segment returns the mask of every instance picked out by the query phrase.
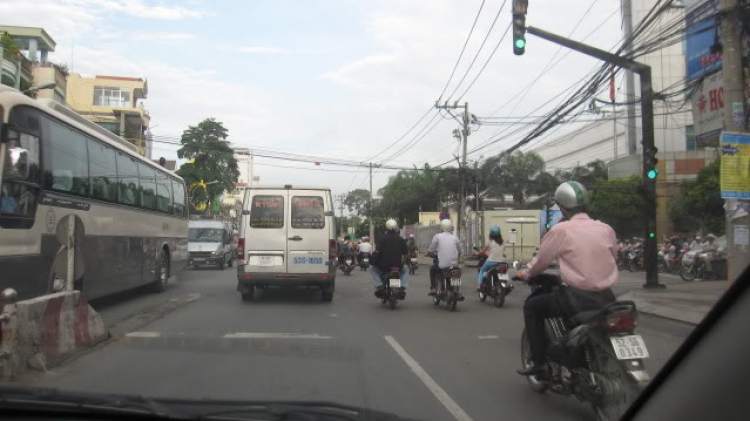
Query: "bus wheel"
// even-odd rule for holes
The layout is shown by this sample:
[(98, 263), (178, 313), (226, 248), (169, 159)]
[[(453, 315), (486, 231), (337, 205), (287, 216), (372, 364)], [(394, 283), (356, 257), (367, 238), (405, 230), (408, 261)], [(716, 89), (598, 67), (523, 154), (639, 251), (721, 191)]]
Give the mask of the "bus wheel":
[(163, 249), (160, 254), (159, 260), (157, 264), (156, 271), (156, 278), (152, 285), (152, 290), (155, 292), (162, 292), (166, 290), (166, 286), (169, 276), (169, 262), (167, 254)]

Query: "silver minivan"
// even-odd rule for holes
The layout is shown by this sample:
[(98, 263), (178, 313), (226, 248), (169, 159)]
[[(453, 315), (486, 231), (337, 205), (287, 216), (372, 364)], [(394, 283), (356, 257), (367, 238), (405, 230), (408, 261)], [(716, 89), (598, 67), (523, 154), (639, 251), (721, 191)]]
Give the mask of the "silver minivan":
[(320, 289), (323, 301), (332, 301), (335, 284), (337, 248), (331, 189), (286, 185), (282, 186), (255, 186), (247, 188), (239, 227), (240, 231), (237, 248), (238, 290), (246, 301), (253, 299), (255, 290), (271, 287), (316, 287)]
[(227, 266), (231, 267), (236, 257), (235, 247), (232, 236), (233, 231), (231, 222), (222, 220), (212, 219), (191, 219), (188, 224), (188, 246), (189, 258), (188, 265), (194, 267), (207, 266), (215, 266), (222, 270)]

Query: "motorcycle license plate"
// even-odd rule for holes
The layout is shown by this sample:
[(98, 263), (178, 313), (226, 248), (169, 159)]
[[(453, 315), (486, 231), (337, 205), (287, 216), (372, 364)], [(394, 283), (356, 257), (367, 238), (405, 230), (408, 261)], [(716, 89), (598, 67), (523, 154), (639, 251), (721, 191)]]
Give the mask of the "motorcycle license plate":
[(393, 288), (400, 288), (401, 284), (401, 283), (400, 279), (390, 279), (390, 287)]
[(617, 358), (621, 360), (638, 359), (648, 358), (649, 354), (641, 335), (630, 335), (626, 336), (609, 337), (615, 351)]
[(204, 258), (194, 258), (193, 261), (196, 262), (204, 262), (207, 260)]
[(349, 265), (353, 264), (352, 263), (352, 261), (350, 260), (346, 260), (346, 264)]
[(502, 281), (508, 281), (509, 279), (509, 278), (508, 274), (498, 274), (498, 279)]
[(453, 278), (449, 281), (451, 282), (451, 286), (461, 286), (461, 279), (459, 278)]
[(414, 263), (418, 262), (417, 261), (417, 258), (411, 258), (411, 262)]
[(364, 263), (369, 263), (369, 259), (367, 258), (365, 258), (363, 259)]

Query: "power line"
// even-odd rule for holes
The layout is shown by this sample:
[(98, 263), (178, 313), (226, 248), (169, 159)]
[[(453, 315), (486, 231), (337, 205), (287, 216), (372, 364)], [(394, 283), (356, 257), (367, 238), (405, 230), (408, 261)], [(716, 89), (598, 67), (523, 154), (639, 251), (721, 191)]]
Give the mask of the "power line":
[(486, 0), (482, 0), (480, 6), (464, 44), (453, 68), (451, 72), (450, 76), (443, 89), (439, 96), (438, 101), (440, 101), (445, 93), (449, 85), (452, 80), (456, 70), (464, 53), (475, 27), (482, 10)]

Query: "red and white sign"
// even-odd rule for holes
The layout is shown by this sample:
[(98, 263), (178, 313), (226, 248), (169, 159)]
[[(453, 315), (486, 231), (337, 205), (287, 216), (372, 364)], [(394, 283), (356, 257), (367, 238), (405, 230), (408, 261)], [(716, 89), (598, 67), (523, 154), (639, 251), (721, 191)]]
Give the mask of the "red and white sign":
[(696, 140), (701, 140), (711, 142), (715, 138), (718, 143), (718, 137), (723, 127), (724, 114), (726, 107), (724, 96), (723, 79), (723, 72), (719, 71), (708, 76), (703, 80), (702, 84), (698, 86), (692, 96), (693, 116)]

